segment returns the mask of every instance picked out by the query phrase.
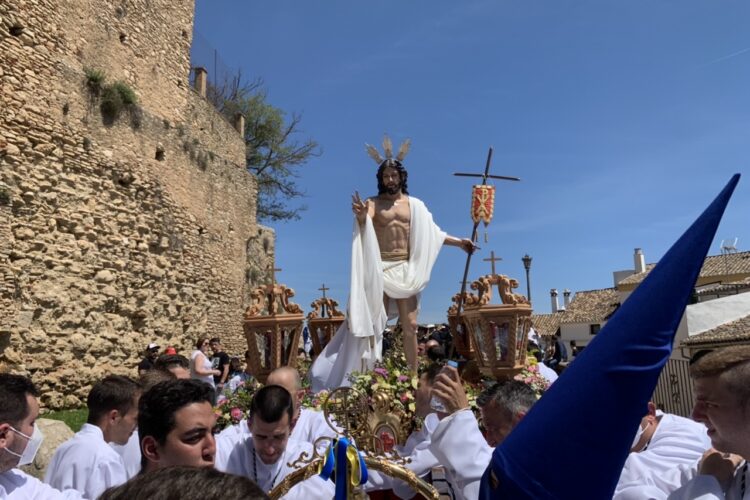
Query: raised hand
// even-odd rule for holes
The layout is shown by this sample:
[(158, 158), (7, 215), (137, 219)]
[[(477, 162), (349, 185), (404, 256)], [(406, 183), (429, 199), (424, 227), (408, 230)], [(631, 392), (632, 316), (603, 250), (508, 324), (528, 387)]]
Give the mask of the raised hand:
[(365, 222), (368, 211), (368, 206), (366, 201), (361, 200), (359, 193), (356, 190), (352, 197), (352, 211), (356, 217), (359, 223), (362, 224)]

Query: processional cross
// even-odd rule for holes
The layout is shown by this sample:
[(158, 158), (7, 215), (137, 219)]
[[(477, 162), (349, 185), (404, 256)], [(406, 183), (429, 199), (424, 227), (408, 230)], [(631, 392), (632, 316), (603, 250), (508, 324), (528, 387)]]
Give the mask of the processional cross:
[[(326, 291), (330, 289), (331, 288), (326, 287), (324, 283), (323, 283), (321, 287), (318, 290), (322, 291), (323, 297), (323, 299), (326, 299)], [(325, 317), (326, 309), (326, 305), (325, 300), (322, 301), (321, 310), (321, 317)]]
[(495, 262), (501, 261), (503, 259), (500, 257), (495, 257), (494, 250), (490, 252), (490, 258), (486, 258), (482, 260), (484, 261), (491, 262), (491, 266), (492, 276), (496, 275), (496, 274)]
[[(493, 152), (493, 148), (490, 147), (488, 153), (484, 174), (468, 173), (454, 173), (455, 176), (472, 177), (479, 177), (483, 180), (481, 186), (486, 186), (488, 178), (513, 181), (520, 181), (521, 179), (517, 177), (495, 175), (489, 174)], [(466, 282), (473, 252), (470, 252), (467, 256), (462, 282), (462, 285), (457, 306), (457, 317), (460, 315), (463, 304), (464, 296), (466, 289)], [(477, 240), (477, 230), (481, 219), (475, 216), (471, 237), (472, 242)], [(485, 203), (489, 202), (490, 214), (494, 198), (482, 200)], [(474, 213), (474, 206), (475, 200), (472, 200), (472, 213)], [(485, 217), (485, 225), (490, 221)]]

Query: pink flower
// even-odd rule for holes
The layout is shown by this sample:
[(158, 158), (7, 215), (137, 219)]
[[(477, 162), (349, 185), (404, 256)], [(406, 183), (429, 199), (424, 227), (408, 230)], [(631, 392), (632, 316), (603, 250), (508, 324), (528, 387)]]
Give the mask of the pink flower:
[(236, 407), (235, 407), (230, 410), (230, 415), (233, 421), (238, 422), (241, 420), (242, 416), (242, 412), (240, 408)]
[(386, 378), (388, 376), (388, 372), (385, 368), (377, 367), (373, 369), (373, 372), (379, 375), (380, 375), (384, 378)]
[(406, 403), (408, 400), (409, 399), (407, 395), (405, 394), (404, 394), (400, 396), (400, 399), (402, 403)]
[(404, 382), (408, 380), (410, 378), (405, 375), (399, 375), (398, 378), (398, 382)]

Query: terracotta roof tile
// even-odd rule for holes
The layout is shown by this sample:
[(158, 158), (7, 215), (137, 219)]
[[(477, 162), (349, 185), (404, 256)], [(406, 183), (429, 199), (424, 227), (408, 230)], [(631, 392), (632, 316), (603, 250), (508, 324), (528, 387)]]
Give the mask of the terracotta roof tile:
[(561, 322), (566, 324), (571, 323), (593, 323), (603, 321), (609, 318), (620, 305), (618, 291), (614, 288), (608, 288), (599, 290), (581, 291), (577, 292), (564, 314)]
[(750, 342), (750, 315), (731, 322), (726, 323), (696, 335), (691, 336), (687, 339), (681, 342), (681, 346), (688, 347), (695, 347), (700, 345), (734, 343), (746, 343)]
[(559, 328), (561, 322), (565, 313), (563, 312), (556, 312), (558, 313), (542, 314), (533, 314), (531, 318), (532, 319), (533, 327), (540, 336), (545, 337), (554, 336)]
[[(724, 276), (738, 274), (750, 274), (750, 251), (727, 254), (707, 256), (701, 269), (699, 277), (704, 278), (715, 276)], [(648, 264), (645, 272), (634, 274), (622, 280), (618, 285), (637, 284), (642, 281), (656, 264)]]

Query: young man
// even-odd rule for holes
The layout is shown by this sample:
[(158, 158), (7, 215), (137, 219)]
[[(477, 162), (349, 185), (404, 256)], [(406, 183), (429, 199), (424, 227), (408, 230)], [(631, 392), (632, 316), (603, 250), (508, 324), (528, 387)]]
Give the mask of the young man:
[(227, 381), (229, 372), (230, 359), (227, 353), (223, 351), (219, 338), (215, 337), (209, 341), (213, 355), (211, 359), (212, 364), (212, 368), (219, 371), (220, 375), (214, 375), (214, 381), (216, 388), (216, 393), (221, 394)]
[(750, 499), (750, 474), (747, 463), (750, 458), (750, 428), (747, 423), (750, 416), (750, 346), (744, 345), (718, 349), (699, 358), (690, 367), (691, 376), (694, 380), (695, 405), (692, 416), (694, 420), (705, 424), (713, 449), (706, 453), (697, 468), (692, 471), (693, 477), (670, 495), (669, 500), (706, 499)]
[[(222, 471), (248, 477), (257, 483), (265, 492), (269, 492), (283, 481), (285, 477), (295, 470), (287, 464), (298, 459), (303, 452), (310, 456), (314, 453), (312, 444), (290, 440), (290, 424), (293, 413), (292, 395), (282, 386), (271, 385), (264, 387), (255, 393), (251, 403), (249, 418), (251, 435), (245, 437), (237, 442), (230, 448), (223, 448), (220, 443), (216, 460), (216, 468)], [(335, 492), (333, 483), (322, 479), (319, 475), (315, 475), (292, 488), (283, 498), (311, 500), (318, 499), (330, 499)]]
[(43, 438), (35, 423), (39, 413), (39, 405), (36, 398), (37, 391), (30, 379), (18, 375), (0, 374), (0, 447), (0, 498), (5, 499), (32, 500), (81, 499), (81, 494), (74, 490), (68, 490), (61, 492), (16, 468), (21, 465), (26, 465), (32, 462)]
[[(613, 497), (614, 500), (637, 498), (643, 494), (645, 488), (667, 478), (669, 471), (680, 466), (691, 467), (711, 445), (705, 426), (693, 420), (658, 411), (653, 402), (648, 402), (648, 413), (643, 418), (633, 441), (633, 445), (624, 466)], [(678, 482), (671, 489), (679, 487)]]
[(48, 467), (45, 477), (45, 482), (54, 487), (61, 490), (70, 488), (79, 491), (85, 498), (96, 498), (107, 488), (124, 483), (127, 479), (127, 473), (122, 457), (108, 444), (113, 442), (120, 445), (125, 445), (136, 427), (138, 413), (139, 385), (130, 378), (112, 375), (105, 378), (93, 386), (88, 396), (87, 403), (89, 413), (87, 422), (74, 437), (61, 445), (55, 452)]
[(138, 429), (141, 441), (142, 463), (143, 472), (148, 472), (166, 467), (180, 465), (196, 467), (213, 467), (216, 448), (212, 431), (216, 421), (216, 416), (212, 408), (213, 391), (208, 385), (194, 379), (177, 379), (158, 383), (142, 395), (139, 406)]

